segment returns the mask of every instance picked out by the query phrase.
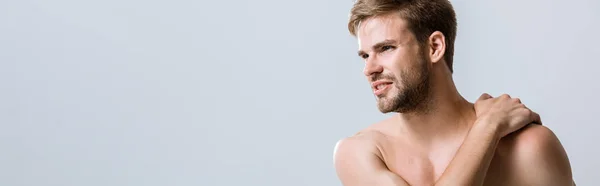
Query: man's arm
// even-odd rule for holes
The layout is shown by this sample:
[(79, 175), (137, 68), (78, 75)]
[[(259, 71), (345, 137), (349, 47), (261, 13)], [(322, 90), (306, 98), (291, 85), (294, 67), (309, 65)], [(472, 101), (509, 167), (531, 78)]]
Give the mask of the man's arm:
[(380, 157), (381, 155), (376, 145), (372, 140), (363, 136), (354, 136), (340, 140), (336, 145), (334, 152), (334, 164), (338, 176), (344, 186), (408, 186), (408, 184), (399, 176), (390, 171)]
[(523, 176), (518, 178), (518, 182), (523, 183), (519, 185), (535, 185), (558, 186), (569, 186), (574, 185), (570, 163), (567, 154), (559, 140), (553, 132), (545, 126), (537, 125), (532, 125), (525, 128), (519, 132), (509, 136), (506, 140), (513, 148), (513, 152), (512, 160), (517, 167), (514, 168), (516, 175)]
[[(338, 176), (344, 186), (369, 186), (373, 185), (384, 186), (409, 186), (400, 176), (395, 174), (389, 170), (381, 158), (380, 151), (371, 139), (372, 136), (354, 136), (339, 141), (336, 145), (334, 152), (334, 164)], [(481, 120), (474, 124), (455, 156), (446, 169), (440, 178), (436, 181), (435, 186), (454, 185), (482, 185), (496, 148), (500, 139), (497, 130), (489, 120)]]
[[(381, 158), (380, 152), (373, 140), (372, 135), (365, 136), (361, 135), (340, 140), (336, 145), (334, 152), (334, 162), (336, 171), (339, 178), (344, 186), (369, 186), (373, 185), (384, 186), (409, 186), (400, 176), (395, 174), (389, 170)], [(454, 158), (446, 169), (442, 176), (437, 180), (435, 186), (452, 185), (482, 185), (488, 168), (500, 138), (496, 131), (495, 125), (489, 123), (487, 119), (475, 124), (467, 136)]]
[[(369, 186), (373, 185), (384, 186), (406, 186), (410, 185), (399, 176), (390, 171), (380, 157), (380, 152), (376, 145), (366, 136), (355, 136), (338, 141), (336, 145), (334, 153), (334, 162), (336, 171), (339, 178), (344, 186)], [(452, 161), (441, 177), (437, 180), (435, 186), (452, 185), (482, 185), (488, 168), (500, 138), (495, 130), (494, 125), (485, 120), (475, 124), (469, 133)]]
[(478, 120), (473, 126), (455, 156), (442, 175), (436, 182), (435, 186), (456, 185), (483, 185), (487, 171), (495, 152), (497, 146), (501, 137), (498, 133), (497, 125), (491, 123), (491, 120)]

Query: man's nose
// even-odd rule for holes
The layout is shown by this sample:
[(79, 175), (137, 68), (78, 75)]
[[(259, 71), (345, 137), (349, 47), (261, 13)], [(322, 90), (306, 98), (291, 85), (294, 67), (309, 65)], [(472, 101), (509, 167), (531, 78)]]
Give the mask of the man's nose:
[(383, 68), (378, 62), (375, 58), (369, 58), (365, 60), (365, 64), (363, 72), (365, 76), (369, 76), (376, 73), (381, 73), (383, 70)]

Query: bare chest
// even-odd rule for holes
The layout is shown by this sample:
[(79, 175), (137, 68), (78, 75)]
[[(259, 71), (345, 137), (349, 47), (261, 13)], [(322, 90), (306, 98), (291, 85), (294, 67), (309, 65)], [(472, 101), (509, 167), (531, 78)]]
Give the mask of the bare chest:
[(389, 170), (400, 176), (411, 185), (432, 185), (441, 176), (453, 157), (453, 152), (444, 152), (440, 151), (436, 152), (427, 152), (418, 147), (408, 147), (411, 150), (406, 150), (406, 146), (399, 144), (393, 143), (381, 148), (383, 149), (382, 156)]
[[(400, 176), (411, 185), (432, 185), (439, 179), (454, 157), (461, 144), (448, 144), (447, 146), (438, 148), (434, 150), (426, 150), (423, 148), (392, 141), (388, 141), (381, 145), (382, 153), (382, 157), (389, 170)], [(486, 178), (485, 185), (510, 185), (511, 179), (510, 172), (503, 162), (503, 158), (495, 156), (490, 165)]]

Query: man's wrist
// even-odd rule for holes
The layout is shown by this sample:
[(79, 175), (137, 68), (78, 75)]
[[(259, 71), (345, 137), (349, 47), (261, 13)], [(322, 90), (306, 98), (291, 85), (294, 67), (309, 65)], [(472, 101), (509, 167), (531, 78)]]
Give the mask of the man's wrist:
[(471, 130), (473, 132), (480, 134), (486, 135), (491, 137), (495, 140), (500, 140), (500, 139), (503, 135), (501, 134), (502, 128), (501, 129), (501, 124), (491, 118), (487, 117), (483, 117), (481, 118), (477, 118)]

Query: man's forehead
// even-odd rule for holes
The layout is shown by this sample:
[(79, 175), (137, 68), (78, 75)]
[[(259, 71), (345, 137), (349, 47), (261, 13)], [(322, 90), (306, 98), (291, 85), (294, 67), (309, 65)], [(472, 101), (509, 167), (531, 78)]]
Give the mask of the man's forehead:
[(358, 41), (359, 49), (363, 50), (367, 50), (372, 46), (380, 42), (387, 40), (400, 40), (407, 35), (408, 31), (406, 22), (396, 14), (389, 14), (387, 15), (379, 16), (370, 18), (363, 21), (359, 24), (357, 31), (357, 37)]

